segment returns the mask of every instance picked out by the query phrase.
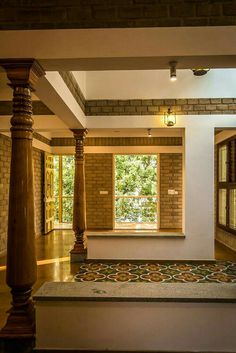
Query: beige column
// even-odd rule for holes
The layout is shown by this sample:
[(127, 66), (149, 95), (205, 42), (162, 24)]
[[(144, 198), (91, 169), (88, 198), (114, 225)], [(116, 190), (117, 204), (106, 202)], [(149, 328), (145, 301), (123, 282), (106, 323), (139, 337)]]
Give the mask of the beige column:
[(32, 165), (32, 147), (33, 131), (32, 106), (31, 93), (38, 78), (45, 74), (40, 65), (34, 60), (0, 60), (0, 65), (6, 70), (10, 85), (13, 89), (13, 115), (11, 119), (11, 133), (12, 143), (9, 198), (8, 232), (7, 255), (7, 265), (6, 282), (11, 289), (12, 301), (12, 306), (10, 310), (6, 325), (1, 331), (0, 336), (7, 338), (29, 338), (34, 336), (35, 329), (34, 308), (31, 296), (32, 287), (36, 280), (37, 267), (36, 266), (35, 243), (34, 216), (33, 170)]
[(74, 186), (74, 192), (73, 215), (73, 230), (75, 234), (75, 239), (74, 248), (70, 251), (71, 257), (71, 262), (76, 262), (85, 261), (87, 253), (84, 240), (84, 233), (86, 229), (86, 208), (85, 185), (85, 179), (84, 156), (84, 143), (87, 133), (87, 129), (77, 129), (73, 130), (75, 141), (75, 163)]

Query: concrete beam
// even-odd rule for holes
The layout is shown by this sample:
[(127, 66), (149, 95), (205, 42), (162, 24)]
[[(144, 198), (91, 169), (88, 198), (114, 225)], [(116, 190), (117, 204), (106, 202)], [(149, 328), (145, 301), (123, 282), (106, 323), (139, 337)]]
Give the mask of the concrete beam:
[[(72, 129), (76, 129), (85, 127), (86, 123), (86, 119), (82, 110), (75, 99), (62, 78), (58, 72), (47, 72), (45, 77), (39, 80), (37, 87), (36, 93), (39, 98), (63, 121), (68, 128)], [(56, 128), (56, 126), (53, 127)]]

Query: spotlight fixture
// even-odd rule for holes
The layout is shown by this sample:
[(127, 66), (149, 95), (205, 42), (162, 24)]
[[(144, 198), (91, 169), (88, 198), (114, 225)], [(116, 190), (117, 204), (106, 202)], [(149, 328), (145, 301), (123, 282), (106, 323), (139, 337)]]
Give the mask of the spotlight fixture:
[(166, 126), (171, 127), (175, 125), (176, 123), (176, 115), (172, 110), (170, 106), (167, 111), (167, 112), (164, 113), (164, 122)]
[(175, 61), (171, 61), (170, 63), (169, 61), (170, 73), (170, 79), (171, 81), (175, 81), (177, 80), (176, 69), (177, 62)]
[(208, 68), (199, 68), (195, 69), (192, 69), (194, 75), (197, 76), (202, 76), (207, 74), (210, 69)]
[(149, 139), (151, 137), (152, 137), (151, 131), (150, 127), (149, 129), (147, 129)]

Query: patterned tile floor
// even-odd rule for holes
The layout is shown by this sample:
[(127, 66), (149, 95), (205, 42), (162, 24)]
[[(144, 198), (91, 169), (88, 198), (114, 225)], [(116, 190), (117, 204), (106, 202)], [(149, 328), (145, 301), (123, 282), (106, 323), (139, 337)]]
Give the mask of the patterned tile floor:
[(236, 262), (226, 261), (219, 261), (211, 263), (167, 263), (107, 263), (85, 263), (80, 265), (78, 273), (75, 276), (75, 281), (84, 282), (82, 281), (103, 282), (107, 281), (114, 282), (166, 282), (187, 283), (192, 282), (207, 283), (211, 282), (220, 283), (236, 283)]

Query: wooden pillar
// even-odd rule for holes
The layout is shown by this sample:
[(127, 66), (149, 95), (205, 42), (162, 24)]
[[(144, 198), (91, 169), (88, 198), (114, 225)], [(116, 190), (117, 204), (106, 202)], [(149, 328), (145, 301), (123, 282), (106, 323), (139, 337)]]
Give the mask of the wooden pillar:
[(0, 333), (0, 337), (11, 338), (29, 338), (34, 336), (35, 329), (34, 308), (31, 296), (32, 287), (36, 280), (36, 275), (37, 269), (36, 265), (35, 244), (34, 215), (33, 170), (32, 161), (32, 147), (33, 131), (32, 106), (31, 93), (38, 78), (45, 74), (40, 65), (34, 59), (26, 60), (9, 60), (0, 60), (0, 65), (6, 70), (10, 85), (13, 89), (13, 115), (11, 119), (11, 132), (12, 144), (9, 199), (8, 233), (7, 254), (7, 265), (6, 282), (11, 289), (12, 299), (12, 304), (6, 324)]
[(75, 239), (74, 248), (70, 251), (71, 257), (71, 262), (76, 262), (85, 261), (87, 253), (84, 243), (84, 233), (86, 229), (86, 209), (85, 186), (85, 179), (84, 156), (84, 143), (87, 133), (87, 129), (77, 129), (73, 130), (75, 141), (75, 162), (74, 185), (74, 191), (73, 214), (73, 230), (75, 234)]

